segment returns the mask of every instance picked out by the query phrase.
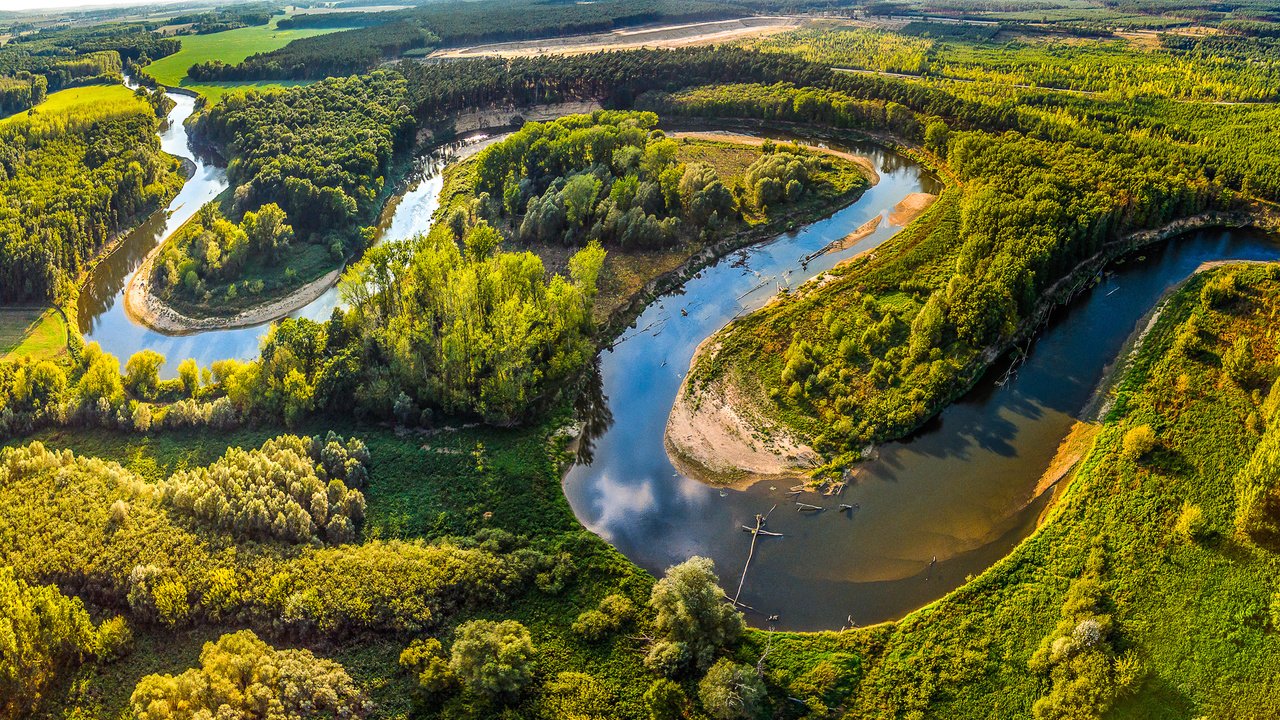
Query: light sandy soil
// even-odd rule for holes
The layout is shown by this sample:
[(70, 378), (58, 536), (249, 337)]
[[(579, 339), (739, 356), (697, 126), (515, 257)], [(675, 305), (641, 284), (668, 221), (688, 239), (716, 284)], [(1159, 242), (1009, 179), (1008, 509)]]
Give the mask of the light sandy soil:
[(427, 57), (432, 59), (489, 56), (511, 57), (550, 54), (581, 54), (608, 50), (650, 48), (669, 48), (722, 43), (794, 29), (805, 22), (803, 18), (778, 16), (762, 16), (729, 20), (673, 25), (647, 26), (617, 30), (610, 32), (523, 41), (504, 42), (437, 50)]
[[(722, 383), (690, 397), (687, 375), (678, 393), (666, 426), (664, 443), (674, 466), (684, 475), (718, 486), (745, 487), (764, 479), (803, 479), (819, 463), (819, 455), (809, 447), (798, 442), (788, 433), (744, 409), (747, 405)], [(694, 364), (704, 352), (716, 353), (719, 346), (708, 347), (709, 337), (695, 351)]]
[(833, 242), (823, 249), (822, 254), (827, 254), (832, 252), (836, 252), (848, 249), (875, 232), (883, 219), (883, 215), (877, 215), (843, 238)]
[(248, 327), (259, 325), (278, 319), (316, 300), (338, 281), (343, 268), (338, 268), (282, 297), (256, 305), (232, 316), (191, 318), (171, 307), (152, 292), (150, 286), (151, 264), (162, 245), (151, 252), (130, 280), (124, 297), (126, 313), (131, 319), (156, 331), (177, 335), (209, 330)]
[(891, 225), (904, 227), (920, 215), (936, 200), (937, 196), (929, 193), (917, 192), (909, 195), (897, 204), (890, 212), (888, 220)]
[[(767, 139), (746, 134), (727, 132), (686, 131), (669, 133), (669, 137), (678, 139), (682, 138), (733, 143), (756, 146), (762, 145)], [(868, 180), (872, 184), (879, 183), (880, 177), (874, 164), (869, 158), (844, 151), (820, 146), (801, 143), (795, 143), (808, 150), (823, 153), (844, 159), (854, 163), (864, 170)]]
[(603, 107), (596, 101), (576, 101), (569, 102), (545, 104), (522, 107), (514, 105), (501, 105), (456, 115), (453, 119), (453, 132), (460, 134), (496, 128), (505, 128), (510, 126), (513, 117), (518, 116), (528, 122), (553, 120), (568, 115), (590, 113)]
[(1061, 442), (1054, 457), (1037, 483), (1032, 497), (1037, 497), (1064, 478), (1078, 463), (1091, 448), (1101, 428), (1101, 424), (1089, 422), (1076, 422), (1070, 429), (1067, 435)]

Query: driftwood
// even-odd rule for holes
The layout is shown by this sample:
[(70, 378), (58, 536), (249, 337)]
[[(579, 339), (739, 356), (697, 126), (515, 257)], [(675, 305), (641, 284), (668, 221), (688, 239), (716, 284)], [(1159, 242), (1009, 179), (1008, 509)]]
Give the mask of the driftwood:
[(819, 512), (823, 510), (823, 507), (797, 501), (796, 505), (799, 512)]
[(739, 598), (744, 585), (749, 566), (754, 554), (756, 543), (761, 534), (780, 537), (780, 535), (763, 531), (763, 527), (769, 514), (776, 508), (776, 504), (764, 515), (756, 514), (756, 524), (754, 529), (743, 527), (752, 533), (752, 537), (748, 557), (743, 569), (739, 584), (736, 592), (732, 600), (735, 605), (739, 605)]

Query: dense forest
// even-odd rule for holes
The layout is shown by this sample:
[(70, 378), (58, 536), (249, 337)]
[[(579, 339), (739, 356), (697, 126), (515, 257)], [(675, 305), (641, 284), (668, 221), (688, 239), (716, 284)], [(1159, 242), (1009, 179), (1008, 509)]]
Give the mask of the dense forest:
[(147, 91), (140, 89), (138, 98), (123, 88), (114, 87), (93, 95), (98, 101), (0, 122), (0, 302), (56, 301), (67, 297), (79, 274), (114, 237), (160, 207), (176, 194), (182, 182), (177, 161), (161, 152), (156, 132), (160, 119)]
[[(230, 190), (177, 230), (153, 258), (151, 283), (169, 301), (210, 314), (262, 301), (355, 257), (339, 285), (344, 304), (325, 320), (281, 319), (264, 332), (256, 358), (176, 366), (151, 349), (120, 359), (74, 332), (53, 359), (0, 359), (0, 718), (395, 717), (699, 720), (854, 717), (953, 718), (1273, 717), (1280, 688), (1280, 485), (1280, 359), (1271, 325), (1280, 310), (1280, 274), (1271, 263), (1204, 268), (1165, 298), (1121, 368), (1087, 439), (1030, 536), (949, 594), (899, 621), (816, 634), (751, 629), (725, 591), (748, 572), (694, 557), (650, 575), (579, 523), (563, 494), (563, 468), (591, 457), (591, 429), (611, 422), (593, 361), (616, 337), (598, 323), (602, 289), (629, 271), (624, 302), (648, 303), (643, 284), (697, 274), (697, 261), (826, 213), (865, 187), (856, 166), (802, 145), (693, 140), (659, 128), (720, 123), (886, 145), (935, 170), (946, 186), (931, 207), (881, 246), (731, 322), (689, 371), (691, 391), (728, 386), (824, 456), (820, 476), (843, 476), (868, 445), (906, 436), (958, 396), (1011, 344), (1033, 337), (1048, 307), (1084, 290), (1107, 264), (1177, 219), (1265, 218), (1280, 195), (1280, 111), (1273, 105), (1277, 18), (1263, 8), (1201, 8), (1183, 0), (1054, 7), (1018, 2), (881, 4), (870, 11), (1021, 17), (1004, 26), (895, 22), (895, 30), (819, 25), (725, 46), (379, 66), (390, 57), (443, 45), (822, 7), (813, 2), (588, 3), (500, 1), (293, 15), (281, 27), (353, 27), (232, 64), (198, 64), (190, 76), (203, 81), (320, 80), (291, 88), (232, 90), (193, 118), (191, 137), (226, 161)], [(120, 70), (178, 48), (139, 25), (75, 26), (16, 36), (0, 48), (0, 112), (36, 111), (0, 121), (0, 302), (66, 301), (96, 252), (179, 189), (178, 165), (155, 140), (163, 99), (117, 85)], [(594, 100), (608, 109), (524, 125), (443, 174), (441, 200), (429, 233), (368, 248), (373, 225), (419, 139), (448, 137), (455, 113), (565, 100)], [(610, 478), (594, 502), (621, 514), (655, 502), (650, 477)], [(190, 33), (269, 21), (272, 6), (173, 18)], [(68, 108), (58, 88), (106, 80), (80, 103)], [(850, 504), (816, 521), (861, 521)], [(1183, 31), (1114, 34), (1135, 24)], [(1219, 23), (1215, 33), (1186, 31), (1191, 22)]]
[(141, 25), (106, 25), (92, 28), (53, 28), (30, 34), (20, 35), (0, 45), (0, 116), (24, 110), (42, 101), (47, 93), (70, 87), (105, 82), (118, 82), (124, 64), (159, 58), (177, 52), (179, 40), (159, 37)]

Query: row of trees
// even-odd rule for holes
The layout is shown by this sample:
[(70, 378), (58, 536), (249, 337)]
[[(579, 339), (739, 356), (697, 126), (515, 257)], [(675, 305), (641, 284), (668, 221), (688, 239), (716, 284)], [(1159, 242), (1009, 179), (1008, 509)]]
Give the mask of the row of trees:
[(157, 108), (143, 89), (143, 99), (124, 95), (56, 112), (38, 114), (0, 124), (0, 302), (46, 301), (65, 296), (69, 284), (115, 235), (163, 205), (176, 194), (182, 183), (177, 160), (161, 152), (157, 135)]

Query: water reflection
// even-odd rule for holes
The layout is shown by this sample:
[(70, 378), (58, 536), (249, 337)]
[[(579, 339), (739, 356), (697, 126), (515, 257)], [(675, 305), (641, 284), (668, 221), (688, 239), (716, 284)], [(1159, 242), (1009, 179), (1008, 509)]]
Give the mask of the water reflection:
[[(867, 147), (850, 148), (874, 156), (883, 180), (852, 206), (823, 221), (725, 259), (647, 309), (619, 343), (601, 357), (602, 390), (616, 422), (594, 441), (594, 453), (567, 473), (563, 487), (579, 519), (643, 567), (655, 573), (696, 553), (714, 558), (724, 586), (736, 588), (751, 537), (740, 528), (776, 504), (768, 529), (785, 535), (758, 546), (741, 594), (753, 623), (778, 613), (777, 628), (830, 629), (896, 618), (939, 597), (1000, 559), (1032, 530), (1048, 496), (1033, 497), (1034, 487), (1058, 446), (1144, 314), (1164, 292), (1209, 259), (1280, 259), (1280, 248), (1266, 237), (1241, 231), (1204, 233), (1178, 240), (1119, 265), (1094, 288), (1054, 315), (1012, 375), (1010, 358), (997, 363), (970, 392), (905, 441), (886, 444), (861, 469), (859, 480), (838, 499), (807, 494), (799, 499), (826, 508), (822, 513), (799, 513), (785, 483), (764, 481), (744, 490), (719, 491), (678, 475), (668, 460), (661, 440), (667, 415), (696, 345), (733, 317), (759, 307), (780, 285), (794, 287), (838, 260), (884, 241), (897, 230), (886, 226), (847, 252), (819, 258), (802, 271), (798, 260), (890, 208), (912, 191), (937, 191), (936, 183), (912, 163)], [(839, 513), (839, 503), (857, 508)]]
[[(125, 312), (123, 297), (127, 283), (149, 252), (228, 186), (225, 171), (191, 151), (184, 123), (193, 112), (195, 99), (186, 95), (170, 94), (175, 103), (160, 134), (162, 149), (193, 164), (196, 172), (166, 209), (153, 215), (123, 239), (117, 248), (97, 265), (81, 291), (78, 308), (79, 325), (86, 340), (96, 342), (123, 361), (141, 349), (153, 349), (168, 358), (161, 375), (172, 378), (181, 359), (194, 358), (203, 366), (228, 358), (247, 360), (257, 356), (260, 342), (271, 323), (250, 327), (175, 335), (158, 332), (139, 324)], [(390, 202), (379, 221), (379, 241), (400, 240), (428, 230), (439, 201), (444, 166), (479, 150), (498, 138), (477, 134), (435, 149), (418, 159), (407, 181), (407, 191)], [(336, 286), (308, 305), (289, 315), (317, 320), (327, 319), (341, 300)]]

